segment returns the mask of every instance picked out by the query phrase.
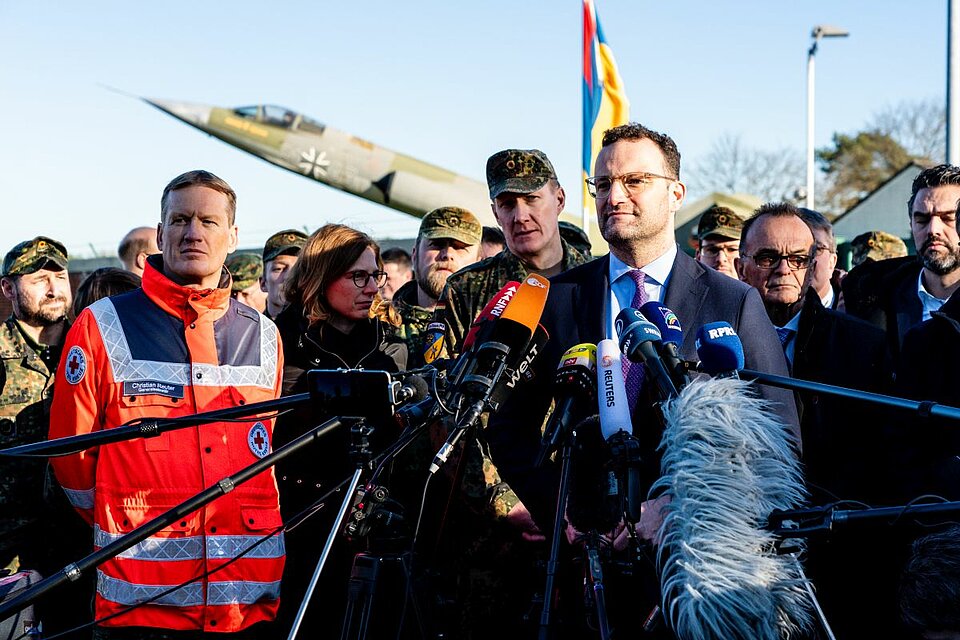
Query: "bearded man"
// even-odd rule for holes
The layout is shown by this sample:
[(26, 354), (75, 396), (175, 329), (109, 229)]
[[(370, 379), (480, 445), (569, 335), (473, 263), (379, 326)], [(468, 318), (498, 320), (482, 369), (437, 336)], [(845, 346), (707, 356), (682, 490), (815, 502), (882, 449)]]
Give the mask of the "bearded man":
[(424, 365), (424, 351), (429, 346), (423, 343), (439, 299), (449, 276), (478, 260), (482, 234), (482, 228), (476, 217), (469, 211), (455, 207), (441, 207), (430, 212), (422, 219), (416, 243), (412, 253), (415, 277), (398, 289), (393, 298), (393, 303), (404, 321), (398, 332), (407, 344), (409, 356), (408, 369)]
[(930, 319), (932, 311), (937, 311), (960, 285), (960, 237), (957, 230), (957, 206), (960, 199), (960, 166), (942, 164), (922, 171), (914, 180), (908, 206), (908, 214), (917, 255), (863, 264), (852, 270), (842, 282), (846, 311), (886, 330), (891, 353), (899, 355), (907, 331), (916, 324)]
[[(47, 440), (54, 379), (68, 326), (67, 314), (72, 305), (67, 251), (63, 244), (48, 237), (40, 236), (17, 244), (4, 256), (0, 288), (12, 307), (12, 314), (0, 327), (0, 449)], [(46, 460), (37, 458), (0, 458), (0, 576), (20, 570), (34, 570), (47, 575), (83, 555), (89, 545), (77, 544), (77, 532), (87, 528), (67, 509), (64, 495), (46, 479)], [(85, 621), (89, 616), (81, 588), (91, 587), (84, 581), (81, 586), (73, 585), (68, 592), (58, 590), (54, 597), (66, 599), (57, 603), (44, 599), (38, 606), (44, 629), (63, 630)]]

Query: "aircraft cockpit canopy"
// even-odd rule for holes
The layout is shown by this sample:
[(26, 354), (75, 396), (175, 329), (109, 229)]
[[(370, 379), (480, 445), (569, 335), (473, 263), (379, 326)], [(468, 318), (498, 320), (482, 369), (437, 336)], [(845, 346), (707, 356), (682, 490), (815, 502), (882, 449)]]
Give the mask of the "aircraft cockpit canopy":
[(284, 107), (273, 105), (258, 105), (236, 108), (234, 111), (237, 115), (250, 120), (295, 131), (300, 131), (319, 134), (324, 133), (325, 125)]

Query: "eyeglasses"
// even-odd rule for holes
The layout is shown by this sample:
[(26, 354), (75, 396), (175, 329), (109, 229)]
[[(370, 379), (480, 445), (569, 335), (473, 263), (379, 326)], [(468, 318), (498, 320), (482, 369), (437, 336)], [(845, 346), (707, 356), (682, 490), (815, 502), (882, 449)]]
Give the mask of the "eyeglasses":
[(771, 252), (762, 252), (751, 256), (743, 254), (744, 256), (752, 259), (759, 268), (764, 269), (774, 269), (778, 267), (782, 260), (786, 260), (789, 268), (794, 271), (809, 267), (813, 256), (802, 254), (798, 254), (782, 255)]
[(739, 246), (734, 246), (722, 247), (714, 245), (709, 245), (701, 248), (701, 253), (707, 256), (714, 258), (718, 257), (721, 253), (732, 259), (738, 255), (739, 251)]
[(675, 178), (646, 172), (626, 173), (620, 176), (593, 176), (585, 180), (589, 194), (595, 198), (602, 198), (608, 196), (614, 182), (619, 182), (626, 192), (635, 194), (643, 191), (657, 178), (674, 182)]
[(836, 253), (836, 250), (831, 247), (827, 245), (818, 243), (816, 246), (816, 251), (818, 252), (825, 251), (829, 253)]
[(362, 289), (366, 286), (367, 282), (372, 278), (378, 288), (383, 287), (386, 282), (388, 275), (385, 271), (380, 271), (368, 272), (360, 270), (348, 273), (344, 276), (350, 278), (351, 278), (357, 288)]

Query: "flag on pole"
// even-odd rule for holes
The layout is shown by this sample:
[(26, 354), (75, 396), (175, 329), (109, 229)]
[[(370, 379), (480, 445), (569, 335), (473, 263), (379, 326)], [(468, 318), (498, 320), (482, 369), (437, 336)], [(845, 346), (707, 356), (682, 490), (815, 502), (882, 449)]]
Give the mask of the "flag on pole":
[[(584, 180), (592, 174), (594, 162), (599, 151), (604, 130), (629, 122), (629, 103), (613, 55), (604, 37), (593, 0), (583, 0), (583, 144), (582, 171)], [(595, 203), (583, 185), (583, 230), (588, 230), (589, 221), (595, 218)]]

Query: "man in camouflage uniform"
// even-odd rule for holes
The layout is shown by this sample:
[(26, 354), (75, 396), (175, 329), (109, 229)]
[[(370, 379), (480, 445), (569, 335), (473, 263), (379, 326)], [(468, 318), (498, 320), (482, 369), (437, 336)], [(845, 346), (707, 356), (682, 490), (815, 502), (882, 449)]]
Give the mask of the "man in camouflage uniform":
[(697, 249), (695, 255), (697, 261), (735, 279), (739, 279), (734, 266), (734, 261), (739, 258), (739, 246), (743, 224), (743, 220), (732, 210), (726, 207), (714, 205), (701, 215), (697, 228)]
[[(43, 441), (47, 438), (52, 385), (68, 323), (66, 318), (72, 299), (67, 270), (67, 253), (62, 244), (45, 237), (39, 237), (15, 246), (5, 257), (0, 285), (4, 296), (12, 305), (13, 313), (4, 323), (0, 332), (0, 358), (2, 362), (0, 393), (0, 448)], [(14, 568), (18, 553), (22, 563), (29, 564), (35, 551), (31, 543), (37, 541), (36, 529), (41, 525), (45, 464), (43, 459), (22, 459), (0, 458), (0, 567)]]
[(449, 355), (458, 355), (463, 340), (470, 325), (489, 300), (509, 281), (521, 281), (530, 273), (551, 276), (588, 261), (590, 257), (561, 238), (558, 219), (565, 203), (565, 195), (550, 161), (542, 151), (509, 149), (495, 154), (488, 159), (486, 172), (493, 213), (504, 232), (507, 249), (451, 276), (442, 298), (446, 308), (437, 314), (446, 324), (446, 348)]
[[(565, 193), (547, 156), (540, 150), (508, 149), (495, 154), (487, 160), (486, 172), (493, 213), (504, 232), (507, 249), (449, 276), (436, 316), (446, 325), (445, 349), (450, 356), (459, 355), (463, 340), (471, 324), (489, 300), (509, 281), (522, 282), (531, 272), (550, 277), (588, 261), (591, 255), (572, 246), (561, 235), (557, 220), (565, 205)], [(485, 444), (466, 448), (461, 492), (467, 503), (479, 504), (484, 510), (471, 524), (461, 549), (469, 548), (472, 558), (468, 563), (469, 583), (463, 625), (478, 636), (484, 635), (483, 624), (510, 626), (530, 603), (525, 589), (540, 582), (540, 573), (530, 566), (531, 549), (520, 544), (520, 536), (529, 541), (544, 540), (543, 536), (516, 495), (500, 478)]]
[(272, 319), (276, 318), (286, 305), (283, 292), (283, 285), (291, 270), (298, 260), (300, 252), (307, 241), (308, 236), (300, 230), (288, 229), (276, 233), (269, 237), (264, 246), (262, 258), (263, 270), (260, 280), (261, 290), (267, 293), (265, 315)]
[(424, 353), (424, 335), (434, 315), (438, 300), (450, 275), (478, 260), (482, 228), (476, 217), (465, 209), (454, 207), (441, 207), (430, 212), (422, 219), (412, 256), (415, 278), (405, 284), (395, 293), (392, 302), (404, 322), (398, 330), (398, 336), (406, 342), (408, 349), (408, 368), (417, 368), (425, 364)]
[[(12, 305), (13, 312), (0, 329), (0, 449), (47, 440), (55, 370), (60, 360), (63, 341), (69, 326), (67, 315), (72, 303), (66, 247), (54, 240), (42, 236), (17, 244), (4, 258), (0, 280), (3, 295)], [(92, 551), (88, 544), (89, 530), (70, 509), (62, 492), (46, 472), (47, 462), (42, 459), (0, 458), (0, 575), (23, 568), (36, 570), (45, 576)], [(89, 620), (89, 600), (92, 595), (92, 583), (82, 581), (55, 592), (57, 614), (44, 617), (45, 632), (60, 631)], [(40, 615), (54, 605), (40, 601)]]
[(260, 283), (263, 273), (263, 262), (259, 255), (248, 253), (235, 253), (227, 258), (225, 265), (232, 276), (231, 297), (242, 303), (247, 305), (262, 313), (266, 310), (267, 293), (261, 288)]
[[(507, 248), (495, 256), (485, 259), (450, 276), (436, 315), (446, 326), (445, 349), (449, 356), (459, 356), (461, 344), (471, 324), (487, 303), (510, 281), (522, 282), (530, 272), (551, 276), (588, 261), (591, 256), (569, 244), (561, 235), (558, 220), (565, 203), (565, 193), (547, 156), (540, 150), (507, 149), (488, 158), (486, 172), (493, 213), (504, 232)], [(500, 480), (488, 456), (484, 456), (483, 468), (487, 494), (498, 516), (510, 518), (530, 533), (536, 529), (522, 505), (514, 514), (518, 504), (516, 496)]]
[(880, 231), (871, 231), (859, 235), (851, 241), (852, 255), (852, 265), (856, 266), (868, 261), (877, 261), (902, 257), (908, 255), (908, 251), (906, 245), (902, 239), (886, 232)]

